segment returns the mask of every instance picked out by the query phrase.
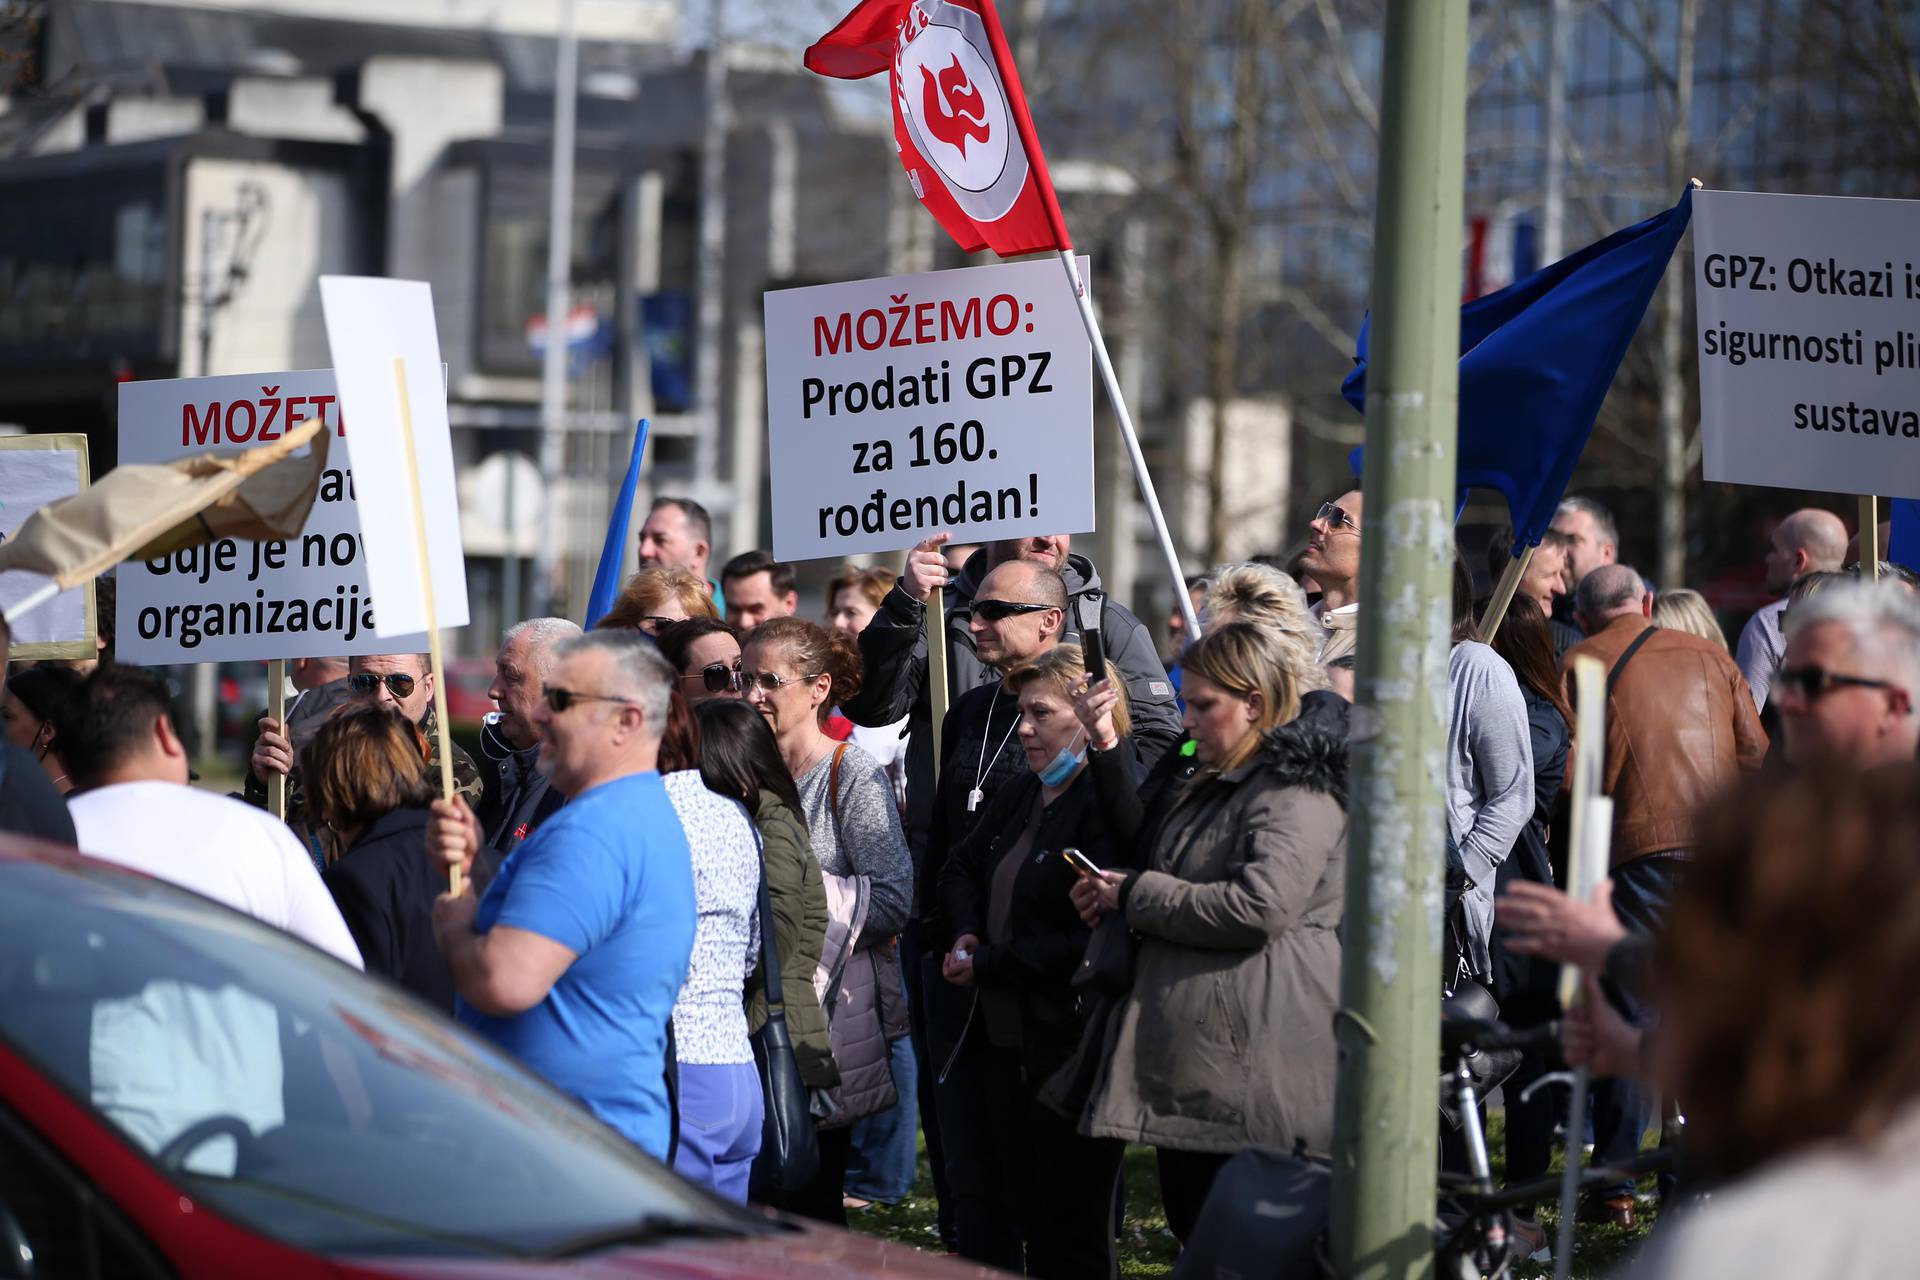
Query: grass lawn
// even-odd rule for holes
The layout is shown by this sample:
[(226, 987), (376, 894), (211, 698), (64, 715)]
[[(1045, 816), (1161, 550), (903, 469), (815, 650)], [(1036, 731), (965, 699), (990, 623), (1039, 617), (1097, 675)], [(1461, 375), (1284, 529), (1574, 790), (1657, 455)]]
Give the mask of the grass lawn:
[[(1119, 1244), (1121, 1275), (1128, 1277), (1163, 1277), (1169, 1275), (1179, 1249), (1161, 1210), (1153, 1149), (1129, 1146), (1123, 1167), (1127, 1188), (1126, 1216)], [(942, 1251), (936, 1227), (936, 1205), (925, 1153), (922, 1146), (914, 1189), (910, 1197), (895, 1207), (880, 1206), (849, 1216), (852, 1229), (896, 1240), (930, 1252)], [(1631, 1231), (1582, 1224), (1578, 1229), (1573, 1276), (1597, 1279), (1609, 1275), (1645, 1234), (1654, 1211), (1649, 1204), (1641, 1227)], [(1502, 1176), (1504, 1163), (1503, 1116), (1498, 1110), (1489, 1117), (1489, 1143), (1496, 1180)], [(1523, 1280), (1552, 1276), (1552, 1267), (1521, 1263), (1510, 1274)], [(1542, 1206), (1541, 1220), (1552, 1240), (1557, 1216), (1553, 1206)], [(1652, 1190), (1651, 1175), (1640, 1182), (1641, 1190)]]

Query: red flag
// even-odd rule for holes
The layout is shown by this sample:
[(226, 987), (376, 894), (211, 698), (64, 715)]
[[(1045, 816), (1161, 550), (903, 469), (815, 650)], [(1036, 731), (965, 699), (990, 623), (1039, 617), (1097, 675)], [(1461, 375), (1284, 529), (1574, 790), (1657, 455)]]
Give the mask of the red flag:
[(851, 80), (889, 71), (897, 149), (918, 198), (967, 253), (989, 248), (1003, 257), (1045, 250), (1068, 250), (1071, 244), (1008, 45), (991, 0), (864, 0), (805, 54), (804, 66), (819, 74)]

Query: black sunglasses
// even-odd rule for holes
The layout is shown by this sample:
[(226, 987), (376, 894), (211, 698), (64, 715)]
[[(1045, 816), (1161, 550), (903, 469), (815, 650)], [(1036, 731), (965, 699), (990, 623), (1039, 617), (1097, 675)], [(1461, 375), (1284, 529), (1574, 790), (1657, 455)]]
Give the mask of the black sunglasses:
[(1055, 608), (1053, 605), (1008, 601), (995, 599), (975, 600), (970, 608), (973, 614), (989, 622), (999, 622), (1012, 615), (1040, 612)]
[(1887, 681), (1835, 673), (1817, 666), (1806, 666), (1792, 669), (1782, 668), (1774, 677), (1775, 685), (1797, 692), (1806, 702), (1813, 702), (1840, 687), (1853, 687), (1887, 689), (1897, 687)]
[(691, 681), (696, 679), (701, 680), (706, 691), (716, 693), (739, 690), (742, 681), (739, 670), (721, 662), (705, 665), (698, 673), (679, 676), (681, 680)]
[(543, 690), (543, 697), (546, 704), (554, 714), (563, 714), (577, 703), (592, 701), (602, 701), (628, 705), (636, 705), (631, 699), (616, 696), (579, 693), (562, 687), (546, 686)]
[(416, 677), (402, 673), (390, 673), (383, 676), (371, 673), (357, 673), (349, 676), (349, 685), (354, 693), (361, 696), (373, 695), (383, 682), (396, 699), (405, 699), (411, 696), (416, 686)]

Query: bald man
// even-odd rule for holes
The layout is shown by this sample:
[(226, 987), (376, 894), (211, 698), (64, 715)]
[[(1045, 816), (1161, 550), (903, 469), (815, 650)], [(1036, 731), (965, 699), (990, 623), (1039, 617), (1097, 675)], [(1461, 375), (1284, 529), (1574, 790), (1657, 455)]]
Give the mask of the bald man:
[(1781, 597), (1754, 614), (1743, 629), (1736, 650), (1736, 660), (1752, 694), (1757, 710), (1764, 710), (1771, 683), (1786, 649), (1782, 620), (1791, 586), (1808, 572), (1840, 570), (1845, 562), (1849, 537), (1843, 522), (1833, 513), (1819, 508), (1804, 508), (1791, 513), (1773, 530), (1765, 560), (1767, 590)]

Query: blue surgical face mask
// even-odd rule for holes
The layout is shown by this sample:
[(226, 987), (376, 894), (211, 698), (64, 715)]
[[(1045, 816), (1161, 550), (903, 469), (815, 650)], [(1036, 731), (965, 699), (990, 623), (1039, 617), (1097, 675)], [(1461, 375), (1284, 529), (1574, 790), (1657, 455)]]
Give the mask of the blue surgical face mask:
[[(1038, 775), (1044, 786), (1057, 787), (1067, 781), (1083, 763), (1086, 757), (1084, 749), (1077, 753), (1064, 746)], [(1076, 732), (1074, 741), (1078, 741), (1084, 733), (1084, 729)]]

